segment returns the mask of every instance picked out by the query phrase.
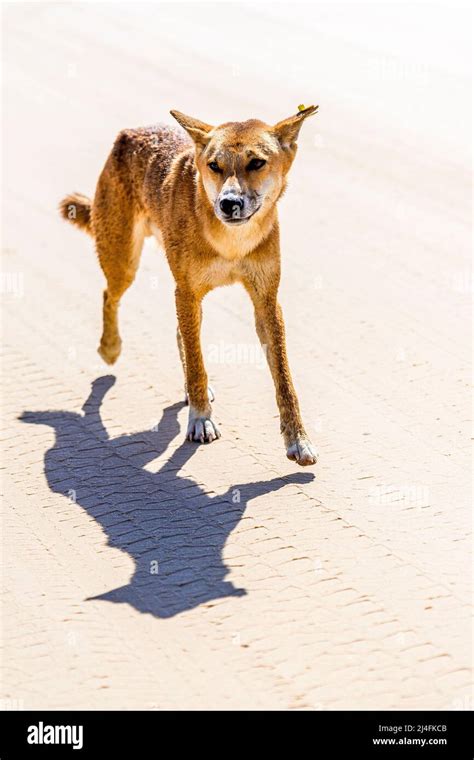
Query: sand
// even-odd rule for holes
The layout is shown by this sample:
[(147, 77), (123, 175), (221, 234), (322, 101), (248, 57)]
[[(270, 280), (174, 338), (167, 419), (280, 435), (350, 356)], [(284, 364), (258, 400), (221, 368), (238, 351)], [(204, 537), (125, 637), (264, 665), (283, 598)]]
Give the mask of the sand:
[[(469, 337), (470, 269), (468, 16), (439, 6), (257, 6), (142, 5), (18, 4), (3, 8), (5, 78), (2, 299), (4, 314), (4, 665), (2, 706), (15, 708), (278, 709), (471, 708), (470, 653)], [(103, 280), (89, 239), (60, 220), (55, 207), (63, 194), (76, 190), (90, 194), (118, 130), (168, 119), (172, 107), (211, 123), (257, 116), (271, 123), (291, 114), (299, 103), (320, 103), (320, 113), (305, 124), (288, 191), (280, 206), (283, 265), (281, 300), (286, 318), (290, 362), (307, 427), (321, 454), (317, 468), (304, 471), (285, 459), (271, 380), (258, 349), (250, 303), (239, 286), (213, 292), (204, 305), (203, 347), (216, 396), (215, 415), (224, 437), (210, 446), (183, 445), (187, 414), (175, 338), (173, 284), (163, 255), (154, 241), (147, 241), (139, 274), (122, 307), (123, 356), (111, 370), (97, 357)]]

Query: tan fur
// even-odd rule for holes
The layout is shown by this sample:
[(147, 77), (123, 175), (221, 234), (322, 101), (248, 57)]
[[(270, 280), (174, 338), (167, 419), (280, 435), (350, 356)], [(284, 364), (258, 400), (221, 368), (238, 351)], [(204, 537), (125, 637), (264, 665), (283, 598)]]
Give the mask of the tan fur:
[(89, 198), (79, 193), (73, 193), (62, 200), (60, 204), (60, 212), (64, 219), (70, 221), (86, 231), (88, 234), (92, 234), (91, 213), (91, 202)]
[(316, 454), (304, 429), (286, 355), (284, 324), (277, 296), (280, 277), (279, 229), (276, 203), (286, 188), (286, 177), (296, 153), (296, 140), (303, 120), (318, 109), (312, 106), (272, 126), (257, 120), (227, 123), (216, 128), (176, 111), (171, 112), (187, 133), (164, 125), (123, 131), (118, 136), (99, 179), (93, 203), (79, 193), (68, 196), (59, 204), (62, 216), (85, 230), (94, 237), (100, 264), (107, 280), (103, 308), (103, 333), (98, 351), (106, 362), (114, 363), (120, 354), (121, 342), (118, 327), (118, 309), (121, 297), (133, 281), (138, 267), (144, 238), (153, 234), (161, 240), (176, 283), (176, 306), (178, 321), (178, 339), (190, 409), (188, 436), (190, 440), (211, 441), (220, 436), (212, 419), (207, 378), (200, 345), (201, 303), (204, 296), (215, 287), (241, 281), (254, 304), (257, 333), (265, 349), (275, 386), (287, 456), (302, 465), (315, 464)]

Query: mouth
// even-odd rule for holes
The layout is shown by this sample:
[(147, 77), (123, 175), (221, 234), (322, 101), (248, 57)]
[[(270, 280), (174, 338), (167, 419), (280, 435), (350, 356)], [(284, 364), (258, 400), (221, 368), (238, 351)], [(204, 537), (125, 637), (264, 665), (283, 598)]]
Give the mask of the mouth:
[(257, 212), (260, 209), (260, 205), (251, 213), (245, 217), (223, 217), (219, 215), (218, 217), (221, 221), (227, 225), (232, 226), (237, 226), (246, 224)]

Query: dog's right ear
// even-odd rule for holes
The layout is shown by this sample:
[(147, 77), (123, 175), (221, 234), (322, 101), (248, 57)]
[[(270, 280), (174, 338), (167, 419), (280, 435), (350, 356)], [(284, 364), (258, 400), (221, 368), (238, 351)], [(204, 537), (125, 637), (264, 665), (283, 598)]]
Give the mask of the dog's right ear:
[(187, 132), (196, 144), (202, 147), (205, 147), (209, 141), (210, 137), (210, 133), (213, 129), (213, 127), (192, 117), (190, 117), (176, 110), (171, 110), (170, 113)]
[(301, 127), (305, 119), (318, 111), (319, 106), (312, 106), (307, 107), (299, 106), (296, 114), (278, 123), (273, 127), (273, 131), (283, 148), (295, 149), (295, 144)]

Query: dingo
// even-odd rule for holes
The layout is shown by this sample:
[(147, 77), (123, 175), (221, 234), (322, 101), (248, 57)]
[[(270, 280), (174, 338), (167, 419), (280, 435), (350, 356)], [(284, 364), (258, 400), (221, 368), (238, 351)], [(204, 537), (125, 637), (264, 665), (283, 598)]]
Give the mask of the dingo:
[(233, 122), (214, 127), (176, 111), (170, 112), (185, 131), (163, 125), (122, 131), (118, 136), (99, 179), (93, 202), (79, 193), (65, 197), (59, 206), (63, 217), (84, 229), (94, 238), (100, 264), (107, 280), (103, 303), (103, 332), (98, 352), (107, 363), (114, 363), (122, 350), (118, 326), (118, 309), (121, 297), (134, 280), (145, 236), (155, 235), (163, 247), (176, 284), (176, 305), (178, 321), (178, 346), (184, 370), (189, 411), (188, 440), (210, 442), (221, 436), (211, 414), (212, 392), (209, 388), (200, 344), (201, 304), (203, 297), (215, 287), (240, 281), (246, 289), (254, 305), (256, 326), (274, 381), (287, 457), (303, 466), (316, 463), (316, 452), (305, 431), (287, 360), (283, 317), (277, 298), (280, 275), (279, 229), (276, 204), (285, 189), (287, 175), (297, 151), (296, 141), (303, 121), (318, 110), (318, 106), (309, 106), (272, 127), (256, 119), (243, 122)]

